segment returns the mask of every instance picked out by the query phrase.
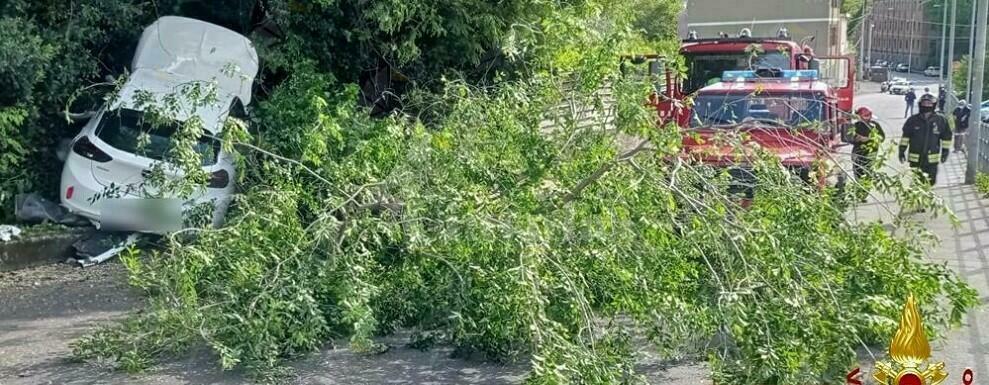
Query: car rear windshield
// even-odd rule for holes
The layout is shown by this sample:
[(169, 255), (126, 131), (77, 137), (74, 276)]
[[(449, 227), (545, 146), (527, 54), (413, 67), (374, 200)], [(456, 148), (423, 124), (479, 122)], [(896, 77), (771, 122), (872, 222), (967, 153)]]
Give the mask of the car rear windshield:
[[(117, 149), (155, 160), (167, 160), (172, 146), (172, 137), (179, 126), (179, 122), (169, 122), (153, 125), (144, 118), (144, 112), (128, 109), (105, 112), (96, 132), (98, 137), (104, 142)], [(202, 156), (202, 166), (208, 166), (215, 164), (220, 150), (220, 142), (213, 137), (203, 136), (197, 142), (194, 150)], [(142, 134), (148, 135), (142, 144)]]

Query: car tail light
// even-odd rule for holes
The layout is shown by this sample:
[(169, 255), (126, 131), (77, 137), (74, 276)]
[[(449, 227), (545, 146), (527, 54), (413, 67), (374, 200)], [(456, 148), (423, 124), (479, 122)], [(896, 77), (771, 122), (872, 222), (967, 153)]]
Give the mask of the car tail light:
[(67, 200), (73, 199), (72, 198), (74, 194), (74, 186), (69, 186), (66, 190), (65, 196)]
[(74, 152), (86, 158), (102, 163), (108, 162), (112, 160), (112, 158), (93, 144), (85, 135), (75, 142), (72, 148)]
[(230, 180), (229, 173), (225, 170), (218, 170), (220, 171), (213, 172), (210, 176), (208, 188), (226, 188), (229, 184)]

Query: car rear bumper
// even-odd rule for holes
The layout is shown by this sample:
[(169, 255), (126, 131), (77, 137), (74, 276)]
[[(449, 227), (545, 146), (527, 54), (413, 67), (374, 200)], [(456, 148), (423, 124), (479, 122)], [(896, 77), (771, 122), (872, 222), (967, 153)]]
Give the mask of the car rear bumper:
[(100, 210), (101, 202), (96, 196), (104, 191), (104, 187), (95, 180), (87, 166), (91, 162), (85, 161), (67, 161), (64, 165), (61, 178), (59, 194), (62, 205), (73, 213), (98, 222), (100, 217)]
[[(71, 153), (64, 165), (61, 177), (59, 196), (61, 204), (72, 213), (85, 217), (98, 226), (103, 219), (102, 210), (104, 203), (110, 199), (146, 199), (138, 195), (126, 193), (119, 182), (113, 183), (120, 188), (115, 192), (108, 187), (112, 181), (101, 181), (96, 179), (92, 171), (92, 162)], [(213, 205), (213, 212), (212, 223), (214, 227), (222, 225), (227, 210), (232, 198), (234, 188), (232, 184), (226, 189), (205, 189), (203, 193), (189, 199), (187, 203), (197, 205), (208, 203)], [(154, 226), (142, 226), (149, 229)], [(120, 213), (116, 213), (118, 218)]]

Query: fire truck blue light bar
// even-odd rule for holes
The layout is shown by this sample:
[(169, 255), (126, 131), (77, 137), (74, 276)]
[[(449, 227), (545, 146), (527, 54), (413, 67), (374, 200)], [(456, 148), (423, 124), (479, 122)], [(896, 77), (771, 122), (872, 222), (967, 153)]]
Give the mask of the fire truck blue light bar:
[(760, 76), (756, 71), (725, 71), (722, 77), (722, 81), (726, 82), (737, 81), (754, 81), (762, 79), (785, 79), (795, 81), (818, 80), (819, 74), (817, 70), (786, 70), (764, 73)]

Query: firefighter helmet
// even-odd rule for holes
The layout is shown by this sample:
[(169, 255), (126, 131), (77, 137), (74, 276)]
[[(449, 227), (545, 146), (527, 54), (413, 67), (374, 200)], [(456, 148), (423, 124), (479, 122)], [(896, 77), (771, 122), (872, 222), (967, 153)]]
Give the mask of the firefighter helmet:
[(860, 116), (863, 117), (871, 117), (873, 113), (871, 109), (865, 106), (862, 106), (857, 109), (855, 113)]

